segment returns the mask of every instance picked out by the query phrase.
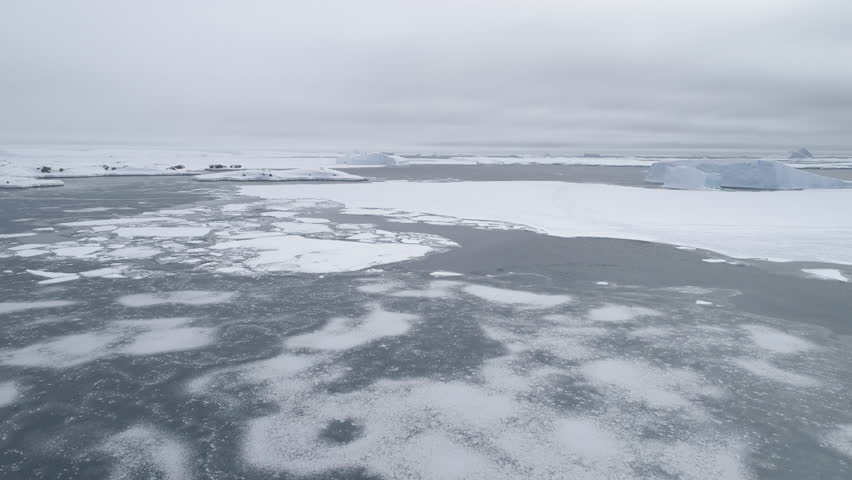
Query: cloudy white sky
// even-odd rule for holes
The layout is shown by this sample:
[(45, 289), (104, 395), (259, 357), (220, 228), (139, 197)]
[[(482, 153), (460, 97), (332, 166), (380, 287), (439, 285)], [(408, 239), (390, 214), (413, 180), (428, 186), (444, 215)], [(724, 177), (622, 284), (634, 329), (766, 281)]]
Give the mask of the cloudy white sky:
[(445, 149), (472, 151), (683, 150), (783, 151), (803, 145), (819, 151), (852, 151), (852, 0), (411, 0), (239, 0), (0, 0), (0, 138), (7, 140), (74, 140), (228, 138), (270, 139), (296, 147)]

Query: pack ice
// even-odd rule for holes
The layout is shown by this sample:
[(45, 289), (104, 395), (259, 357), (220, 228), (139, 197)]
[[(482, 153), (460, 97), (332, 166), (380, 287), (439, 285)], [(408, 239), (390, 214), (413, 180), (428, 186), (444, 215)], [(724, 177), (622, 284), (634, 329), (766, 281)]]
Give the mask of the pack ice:
[(758, 159), (715, 159), (713, 160), (683, 160), (656, 162), (650, 168), (645, 179), (648, 183), (659, 183), (666, 188), (696, 190), (717, 189), (721, 187), (743, 189), (780, 190), (821, 189), (851, 188), (852, 183), (799, 170), (777, 161)]

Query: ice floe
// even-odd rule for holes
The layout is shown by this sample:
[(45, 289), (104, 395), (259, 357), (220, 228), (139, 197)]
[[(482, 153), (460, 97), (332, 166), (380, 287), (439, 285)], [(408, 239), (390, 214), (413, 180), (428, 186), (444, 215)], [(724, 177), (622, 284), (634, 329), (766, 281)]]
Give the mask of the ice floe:
[(564, 237), (598, 237), (642, 240), (711, 250), (733, 258), (763, 258), (782, 261), (822, 261), (828, 263), (852, 264), (852, 218), (846, 213), (852, 209), (852, 189), (778, 192), (730, 192), (720, 196), (717, 192), (700, 192), (558, 182), (514, 182), (377, 182), (364, 185), (293, 185), (288, 189), (260, 186), (241, 187), (241, 193), (283, 202), (303, 198), (323, 199), (343, 205), (344, 213), (356, 210), (362, 214), (408, 218), (429, 214), (455, 218), (454, 224), (491, 228), (496, 223)]
[(416, 315), (386, 311), (378, 305), (374, 305), (368, 314), (362, 318), (331, 318), (323, 328), (313, 332), (287, 338), (285, 344), (288, 348), (318, 350), (337, 351), (349, 349), (383, 338), (402, 335), (409, 331), (414, 322), (418, 319)]
[(392, 166), (401, 163), (399, 158), (388, 154), (376, 152), (359, 152), (355, 151), (341, 156), (337, 158), (337, 163), (343, 165), (374, 166)]
[(840, 270), (836, 269), (829, 269), (825, 268), (823, 269), (802, 269), (803, 272), (808, 274), (813, 277), (825, 280), (833, 280), (837, 281), (848, 282), (849, 280)]

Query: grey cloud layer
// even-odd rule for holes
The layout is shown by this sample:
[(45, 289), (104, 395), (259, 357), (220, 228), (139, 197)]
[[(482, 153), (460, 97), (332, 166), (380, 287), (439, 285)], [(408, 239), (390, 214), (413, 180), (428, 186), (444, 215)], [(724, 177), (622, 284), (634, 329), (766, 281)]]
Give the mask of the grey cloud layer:
[(593, 2), (480, 0), (415, 2), (383, 1), (154, 1), (140, 2), (35, 0), (0, 4), (0, 138), (98, 137), (267, 136), (301, 144), (335, 148), (412, 146), (495, 149), (658, 148), (784, 149), (800, 144), (831, 150), (846, 150), (852, 142), (852, 3), (846, 0), (656, 1), (608, 0)]

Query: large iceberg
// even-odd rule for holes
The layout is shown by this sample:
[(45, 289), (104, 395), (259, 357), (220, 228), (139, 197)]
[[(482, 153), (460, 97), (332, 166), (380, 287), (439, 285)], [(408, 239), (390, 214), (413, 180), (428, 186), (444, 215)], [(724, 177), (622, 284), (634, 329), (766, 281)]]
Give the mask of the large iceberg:
[(789, 159), (796, 159), (813, 158), (812, 153), (806, 148), (803, 147), (798, 150), (790, 152)]
[(659, 183), (668, 188), (693, 189), (717, 189), (721, 187), (741, 189), (783, 190), (851, 188), (852, 184), (841, 180), (802, 171), (775, 160), (735, 159), (715, 159), (713, 160), (681, 160), (657, 162), (650, 167), (645, 180), (651, 183)]
[(337, 159), (337, 164), (356, 165), (374, 165), (386, 166), (397, 165), (401, 162), (395, 157), (384, 153), (371, 153), (353, 152), (343, 155)]
[(204, 174), (195, 176), (194, 179), (200, 181), (246, 181), (279, 182), (322, 181), (366, 181), (366, 178), (331, 169), (323, 168), (318, 169), (294, 169), (277, 171), (267, 170), (253, 170), (229, 171), (218, 173)]

